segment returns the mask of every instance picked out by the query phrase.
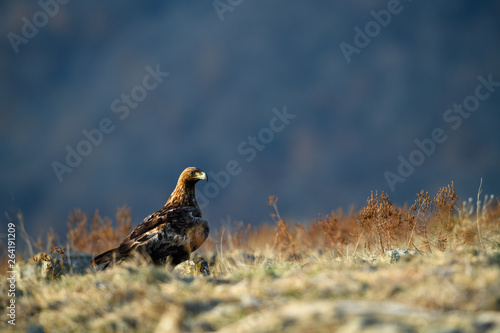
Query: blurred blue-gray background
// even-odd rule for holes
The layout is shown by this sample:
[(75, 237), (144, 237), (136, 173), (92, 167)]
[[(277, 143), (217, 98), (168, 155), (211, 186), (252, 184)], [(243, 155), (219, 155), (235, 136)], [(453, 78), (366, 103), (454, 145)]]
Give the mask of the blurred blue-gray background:
[[(237, 161), (239, 174), (213, 182), (197, 184), (199, 196), (211, 197), (202, 212), (215, 228), (228, 218), (254, 224), (269, 220), (270, 208), (265, 203), (269, 194), (278, 195), (281, 215), (293, 221), (306, 222), (339, 207), (361, 207), (372, 190), (387, 191), (396, 203), (412, 202), (421, 188), (433, 193), (453, 180), (461, 201), (475, 195), (483, 177), (483, 193), (498, 194), (500, 187), (500, 87), (478, 88), (484, 99), (473, 105), (479, 76), (500, 82), (500, 3), (496, 1), (400, 1), (293, 1), (120, 1), (88, 2), (54, 0), (30, 1), (2, 1), (0, 11), (1, 195), (1, 212), (23, 211), (28, 231), (34, 237), (51, 227), (63, 237), (67, 231), (66, 222), (69, 211), (77, 206), (90, 213), (99, 208), (102, 215), (113, 216), (118, 205), (131, 205), (135, 224), (164, 204), (184, 167), (198, 166), (210, 175), (225, 170), (229, 161)], [(414, 162), (422, 163), (391, 188), (384, 173), (398, 175), (399, 157), (409, 160), (411, 153)], [(436, 144), (429, 156), (417, 152), (415, 141), (429, 139), (436, 128), (442, 128), (447, 141)], [(93, 137), (98, 144), (89, 146), (82, 131), (97, 129), (104, 118), (113, 129)], [(464, 116), (446, 111), (467, 99), (474, 111)], [(87, 154), (68, 172), (67, 148)], [(158, 80), (146, 79), (150, 91), (144, 89), (145, 76), (156, 70), (169, 73)], [(286, 123), (271, 120), (285, 109), (292, 116)], [(357, 46), (361, 46), (346, 58), (340, 45)], [(133, 93), (128, 105), (121, 97)], [(360, 36), (355, 27), (372, 35)], [(388, 7), (395, 12), (387, 17)]]

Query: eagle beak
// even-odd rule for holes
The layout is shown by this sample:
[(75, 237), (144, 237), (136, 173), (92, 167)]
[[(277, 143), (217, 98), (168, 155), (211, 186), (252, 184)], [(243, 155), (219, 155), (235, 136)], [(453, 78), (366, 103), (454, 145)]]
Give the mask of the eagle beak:
[(201, 172), (198, 176), (198, 179), (208, 181), (208, 178), (205, 172)]

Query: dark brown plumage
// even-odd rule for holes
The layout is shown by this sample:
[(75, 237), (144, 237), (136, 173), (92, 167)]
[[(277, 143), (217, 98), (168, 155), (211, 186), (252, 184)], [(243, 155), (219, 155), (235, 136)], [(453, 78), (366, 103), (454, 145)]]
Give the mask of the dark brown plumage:
[(163, 208), (145, 218), (117, 248), (109, 250), (97, 256), (91, 260), (91, 265), (98, 265), (105, 264), (104, 269), (111, 263), (120, 262), (135, 253), (139, 253), (156, 264), (162, 264), (169, 263), (173, 266), (189, 259), (191, 253), (200, 247), (209, 235), (209, 229), (207, 221), (202, 218), (200, 209), (195, 198), (195, 183), (200, 180), (208, 180), (206, 174), (198, 168), (189, 167), (182, 172), (175, 188)]

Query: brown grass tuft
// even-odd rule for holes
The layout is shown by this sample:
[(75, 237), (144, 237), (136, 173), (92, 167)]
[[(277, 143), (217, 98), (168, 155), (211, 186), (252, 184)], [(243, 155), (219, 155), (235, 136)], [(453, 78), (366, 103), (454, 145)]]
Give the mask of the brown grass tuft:
[(275, 210), (269, 214), (277, 224), (275, 231), (276, 235), (275, 244), (281, 256), (284, 254), (289, 256), (294, 257), (298, 255), (298, 251), (297, 234), (296, 230), (292, 230), (289, 224), (282, 219), (280, 215), (277, 207), (278, 197), (270, 195), (266, 203)]
[(402, 210), (394, 207), (388, 195), (383, 192), (379, 196), (377, 192), (373, 193), (367, 200), (367, 205), (360, 211), (359, 227), (366, 236), (366, 246), (370, 249), (373, 245), (382, 253), (391, 248), (395, 241), (403, 236), (403, 224), (404, 215)]
[(102, 252), (117, 246), (131, 231), (131, 210), (128, 206), (117, 207), (116, 220), (116, 227), (113, 226), (113, 221), (107, 217), (101, 217), (97, 209), (92, 217), (88, 213), (84, 213), (77, 208), (70, 212), (68, 226), (69, 230), (67, 237), (71, 247), (75, 250), (94, 254)]

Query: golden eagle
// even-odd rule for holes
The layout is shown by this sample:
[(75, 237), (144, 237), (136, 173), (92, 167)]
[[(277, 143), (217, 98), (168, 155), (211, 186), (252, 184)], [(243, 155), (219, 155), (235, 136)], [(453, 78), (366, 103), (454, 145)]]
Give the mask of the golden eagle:
[(136, 252), (151, 260), (156, 264), (163, 264), (168, 263), (174, 266), (189, 259), (191, 253), (200, 247), (209, 235), (209, 227), (207, 221), (203, 219), (195, 197), (195, 185), (198, 180), (208, 181), (207, 175), (200, 169), (193, 167), (188, 167), (181, 174), (174, 190), (162, 209), (146, 217), (117, 248), (109, 250), (91, 259), (91, 265), (98, 265), (105, 264), (104, 269), (111, 263), (120, 262)]

